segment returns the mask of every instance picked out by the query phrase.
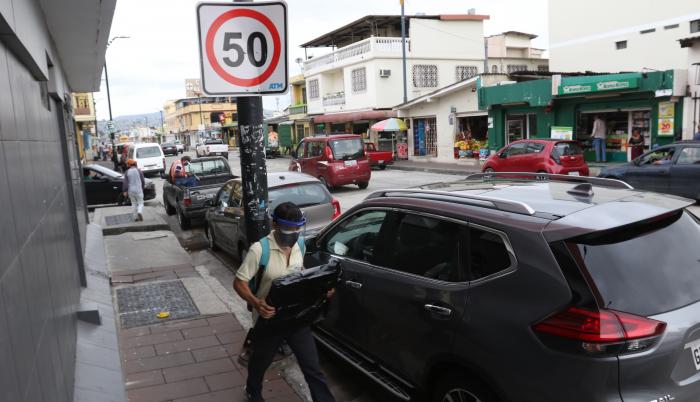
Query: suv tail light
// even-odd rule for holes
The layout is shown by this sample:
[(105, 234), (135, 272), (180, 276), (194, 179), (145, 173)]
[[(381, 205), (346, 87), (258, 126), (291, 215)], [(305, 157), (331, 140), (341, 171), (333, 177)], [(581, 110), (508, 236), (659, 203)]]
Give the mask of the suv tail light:
[(332, 204), (334, 208), (334, 211), (332, 216), (331, 219), (333, 221), (338, 218), (341, 214), (341, 207), (338, 199), (334, 198), (332, 200)]
[(325, 158), (328, 160), (333, 160), (334, 158), (332, 150), (330, 146), (325, 146), (324, 150)]
[(559, 347), (574, 346), (573, 350), (587, 355), (600, 356), (606, 356), (637, 352), (650, 348), (657, 342), (665, 330), (666, 323), (626, 313), (604, 309), (593, 311), (571, 306), (565, 310), (555, 314), (534, 325), (533, 330), (539, 333), (570, 341), (569, 344), (556, 342)]
[(192, 204), (192, 202), (189, 191), (185, 191), (183, 197), (183, 204), (186, 206), (191, 206)]

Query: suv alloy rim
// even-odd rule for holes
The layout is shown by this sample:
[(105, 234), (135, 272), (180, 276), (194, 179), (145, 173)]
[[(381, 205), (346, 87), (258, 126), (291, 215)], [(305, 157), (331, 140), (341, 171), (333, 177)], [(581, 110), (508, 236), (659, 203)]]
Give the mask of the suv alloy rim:
[(456, 388), (447, 392), (443, 398), (441, 402), (482, 402), (479, 398), (469, 391), (465, 389), (460, 388)]

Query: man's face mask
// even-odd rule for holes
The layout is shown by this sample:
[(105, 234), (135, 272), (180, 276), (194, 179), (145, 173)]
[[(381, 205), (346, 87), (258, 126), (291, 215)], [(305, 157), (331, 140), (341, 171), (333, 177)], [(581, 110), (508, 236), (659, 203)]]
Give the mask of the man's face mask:
[(278, 243), (282, 246), (287, 247), (292, 247), (298, 240), (301, 232), (297, 230), (293, 231), (277, 229), (276, 232), (276, 239)]

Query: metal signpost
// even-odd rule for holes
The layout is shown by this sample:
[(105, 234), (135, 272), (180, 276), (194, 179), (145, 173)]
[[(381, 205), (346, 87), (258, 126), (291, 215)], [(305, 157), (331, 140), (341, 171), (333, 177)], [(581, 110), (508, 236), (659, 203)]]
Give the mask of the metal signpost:
[(264, 140), (262, 94), (285, 94), (288, 88), (287, 25), (287, 5), (284, 1), (258, 2), (236, 0), (234, 4), (216, 3), (199, 3), (197, 7), (202, 91), (209, 95), (233, 95), (238, 97), (237, 102), (238, 110), (244, 211), (247, 239), (250, 245), (270, 232)]

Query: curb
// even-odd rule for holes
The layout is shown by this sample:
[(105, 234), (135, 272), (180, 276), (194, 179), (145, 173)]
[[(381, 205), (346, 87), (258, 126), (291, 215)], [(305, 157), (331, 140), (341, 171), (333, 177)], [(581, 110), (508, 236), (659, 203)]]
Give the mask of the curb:
[(130, 225), (112, 226), (102, 226), (102, 231), (104, 236), (119, 235), (126, 233), (135, 232), (144, 232), (165, 230), (166, 231), (170, 231), (170, 226), (166, 223), (154, 223), (152, 224), (135, 225), (131, 224)]
[(395, 164), (393, 165), (388, 165), (386, 169), (395, 170), (408, 171), (441, 174), (461, 176), (466, 175), (473, 173), (478, 173), (481, 171), (479, 170), (466, 169), (464, 170), (444, 169), (438, 168), (406, 166), (400, 166)]

